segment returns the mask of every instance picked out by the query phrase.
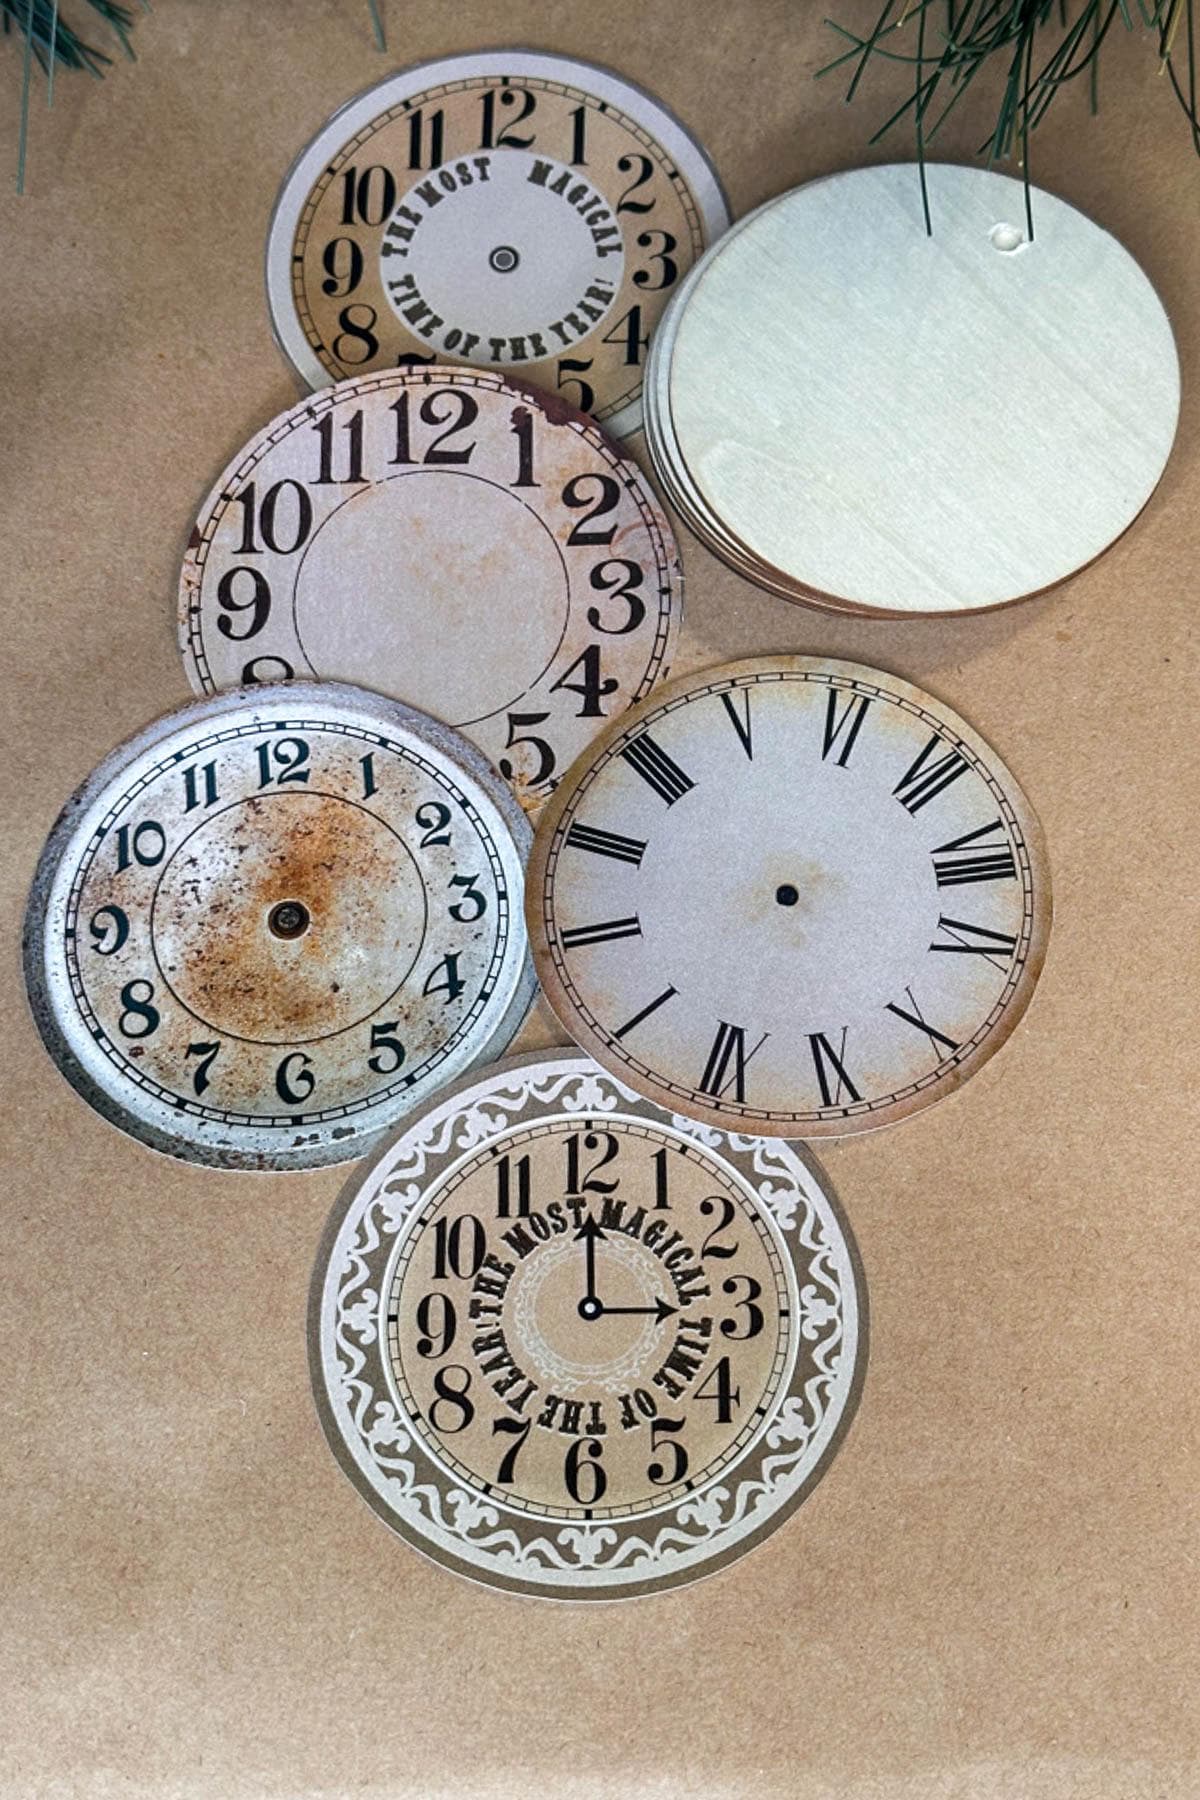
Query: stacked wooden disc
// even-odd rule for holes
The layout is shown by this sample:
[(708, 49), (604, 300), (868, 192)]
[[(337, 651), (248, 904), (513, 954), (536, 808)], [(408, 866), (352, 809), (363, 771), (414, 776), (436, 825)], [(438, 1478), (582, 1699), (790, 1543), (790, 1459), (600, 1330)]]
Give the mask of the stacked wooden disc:
[(646, 436), (666, 494), (699, 537), (738, 572), (787, 599), (865, 615), (954, 613), (994, 607), (1045, 589), (1087, 565), (1126, 529), (1154, 490), (1170, 451), (1180, 403), (1178, 361), (1166, 313), (1141, 268), (1115, 239), (1064, 202), (1035, 189), (1028, 214), (1022, 183), (992, 172), (937, 164), (928, 170), (931, 234), (925, 228), (921, 185), (914, 165), (853, 170), (797, 188), (748, 215), (703, 256), (672, 299), (652, 342), (645, 392)]

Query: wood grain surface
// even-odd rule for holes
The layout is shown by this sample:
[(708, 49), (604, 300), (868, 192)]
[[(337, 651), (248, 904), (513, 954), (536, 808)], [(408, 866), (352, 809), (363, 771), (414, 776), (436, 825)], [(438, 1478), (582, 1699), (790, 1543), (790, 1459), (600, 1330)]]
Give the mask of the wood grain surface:
[[(1175, 453), (1150, 507), (1109, 554), (1062, 589), (999, 614), (943, 621), (846, 620), (788, 605), (747, 585), (685, 535), (686, 616), (679, 671), (733, 656), (797, 650), (880, 663), (940, 695), (997, 745), (1041, 813), (1054, 870), (1056, 923), (1040, 992), (1014, 1040), (959, 1096), (909, 1124), (820, 1152), (856, 1230), (872, 1291), (872, 1351), (861, 1411), (834, 1467), (802, 1511), (753, 1555), (693, 1590), (612, 1608), (551, 1609), (458, 1582), (396, 1542), (352, 1492), (323, 1443), (308, 1392), (303, 1315), (312, 1256), (339, 1173), (253, 1178), (174, 1165), (117, 1134), (75, 1099), (39, 1048), (20, 986), (18, 939), (26, 886), (57, 807), (107, 749), (189, 694), (174, 637), (174, 596), (187, 528), (211, 480), (237, 446), (296, 393), (268, 332), (260, 264), (270, 208), (287, 163), (334, 107), (399, 61), (520, 40), (609, 62), (661, 94), (707, 142), (739, 214), (786, 185), (864, 160), (866, 137), (902, 94), (876, 73), (853, 106), (811, 73), (836, 47), (819, 7), (788, 0), (391, 4), (389, 54), (376, 52), (360, 0), (160, 0), (105, 83), (61, 78), (53, 114), (34, 106), (28, 196), (2, 195), (6, 382), (0, 499), (5, 560), (2, 924), (5, 1263), (0, 1794), (138, 1800), (685, 1796), (852, 1800), (1191, 1800), (1200, 1790), (1196, 1577), (1198, 1275), (1195, 1161), (1197, 565), (1200, 561), (1200, 425), (1192, 381), (1200, 339), (1200, 166), (1147, 43), (1110, 34), (1097, 124), (1082, 89), (1061, 99), (1036, 139), (1036, 177), (1114, 230), (1158, 286), (1184, 360), (1184, 410)], [(20, 58), (0, 41), (0, 140), (14, 164)], [(964, 159), (991, 123), (962, 107), (939, 153)], [(838, 0), (836, 15), (865, 24), (876, 0)], [(522, 1043), (556, 1039), (543, 1010)]]

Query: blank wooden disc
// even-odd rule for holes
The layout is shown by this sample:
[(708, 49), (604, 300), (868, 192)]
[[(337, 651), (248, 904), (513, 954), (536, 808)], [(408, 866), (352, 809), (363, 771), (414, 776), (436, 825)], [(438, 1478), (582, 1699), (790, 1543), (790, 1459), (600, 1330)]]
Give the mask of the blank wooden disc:
[(1035, 239), (1027, 237), (1022, 184), (990, 171), (936, 164), (929, 171), (934, 235), (926, 235), (916, 168), (895, 165), (844, 173), (795, 190), (718, 245), (673, 318), (668, 374), (668, 460), (681, 464), (691, 485), (739, 562), (780, 592), (888, 612), (949, 612), (993, 606), (1040, 591), (1082, 568), (1126, 530), (1162, 476), (1180, 407), (1178, 363), (1169, 321), (1145, 274), (1115, 239), (1068, 204), (1040, 190), (1033, 195)]

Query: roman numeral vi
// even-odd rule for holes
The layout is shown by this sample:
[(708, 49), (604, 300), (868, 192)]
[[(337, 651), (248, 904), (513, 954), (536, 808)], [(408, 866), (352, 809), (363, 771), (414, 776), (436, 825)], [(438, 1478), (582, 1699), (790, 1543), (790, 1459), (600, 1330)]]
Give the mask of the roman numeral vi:
[(702, 1075), (699, 1090), (715, 1099), (723, 1098), (731, 1088), (736, 1102), (745, 1104), (745, 1074), (748, 1063), (761, 1048), (769, 1034), (764, 1033), (752, 1050), (746, 1050), (746, 1033), (744, 1028), (721, 1021)]

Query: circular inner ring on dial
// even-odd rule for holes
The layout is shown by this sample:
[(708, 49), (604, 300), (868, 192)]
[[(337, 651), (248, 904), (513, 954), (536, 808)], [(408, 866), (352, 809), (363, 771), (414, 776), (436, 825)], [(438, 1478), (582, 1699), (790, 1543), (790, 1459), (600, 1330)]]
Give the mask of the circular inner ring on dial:
[(562, 344), (552, 327), (574, 318), (576, 336), (602, 322), (621, 289), (625, 260), (622, 236), (603, 197), (576, 169), (522, 149), (504, 148), (457, 159), (416, 178), (402, 196), (380, 242), (380, 274), (385, 292), (400, 320), (438, 321), (439, 340), (449, 355), (511, 366), (543, 360)]
[[(546, 675), (567, 631), (570, 605), (569, 578), (561, 550), (550, 528), (525, 501), (505, 487), (462, 470), (419, 469), (359, 489), (324, 519), (305, 548), (296, 579), (292, 609), (297, 637), (309, 665), (324, 677), (378, 686), (382, 671), (421, 670), (421, 708), (458, 729), (504, 711)], [(520, 605), (506, 606), (502, 632), (488, 616), (487, 597), (520, 595)], [(452, 558), (441, 551), (452, 540)]]
[(592, 1121), (574, 1117), (496, 1137), (432, 1191), (403, 1239), (385, 1284), (389, 1373), (399, 1403), (431, 1453), (457, 1476), (523, 1510), (554, 1516), (620, 1517), (675, 1503), (726, 1468), (758, 1434), (797, 1354), (788, 1272), (763, 1210), (693, 1142), (609, 1116)]
[(151, 911), (151, 932), (157, 965), (176, 998), (197, 1018), (224, 1035), (269, 1045), (308, 1042), (345, 1031), (371, 1016), (402, 986), (420, 953), (426, 927), (426, 896), (420, 873), (406, 845), (384, 822), (355, 803), (326, 793), (257, 796), (226, 807), (201, 824), (175, 849), (157, 885)]

